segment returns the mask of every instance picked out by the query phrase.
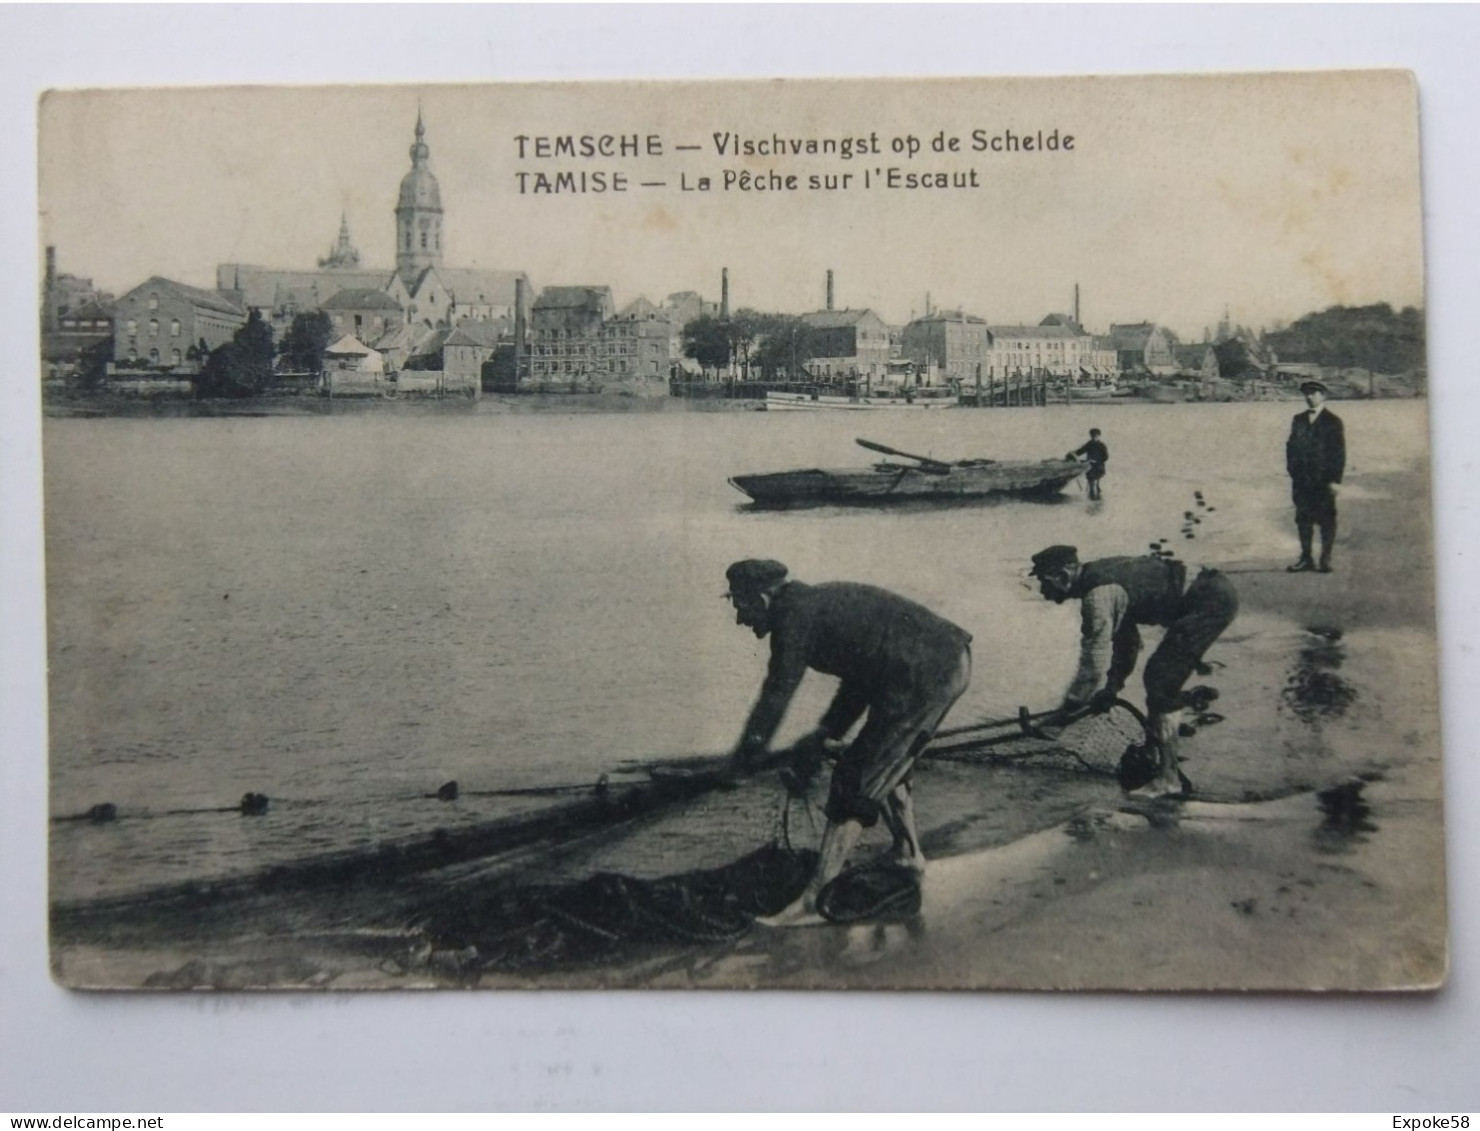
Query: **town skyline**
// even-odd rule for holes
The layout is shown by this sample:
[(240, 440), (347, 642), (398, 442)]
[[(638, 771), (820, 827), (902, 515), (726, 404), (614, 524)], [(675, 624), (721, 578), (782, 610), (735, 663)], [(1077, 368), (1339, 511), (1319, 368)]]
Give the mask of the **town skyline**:
[[(964, 311), (997, 325), (1033, 324), (1049, 313), (1072, 313), (1076, 284), (1087, 328), (1152, 320), (1192, 342), (1221, 321), (1263, 328), (1335, 305), (1423, 306), (1420, 219), (1401, 171), (1416, 167), (1417, 124), (1400, 112), (1377, 120), (1361, 96), (1366, 83), (1407, 81), (1391, 72), (1348, 76), (1352, 90), (1306, 115), (1268, 116), (1265, 99), (1300, 102), (1302, 76), (1249, 76), (1247, 83), (1209, 85), (1177, 106), (1155, 100), (1129, 136), (1117, 125), (1117, 82), (1064, 82), (1053, 129), (1077, 137), (1077, 154), (1037, 155), (992, 166), (980, 189), (880, 189), (814, 196), (691, 190), (701, 175), (742, 168), (860, 175), (865, 166), (917, 172), (972, 164), (967, 155), (893, 156), (887, 139), (914, 135), (927, 153), (936, 134), (971, 147), (973, 116), (939, 96), (873, 118), (824, 113), (830, 83), (789, 83), (773, 128), (750, 128), (744, 137), (873, 138), (885, 155), (805, 160), (717, 157), (720, 142), (702, 128), (724, 116), (660, 99), (653, 84), (627, 84), (617, 105), (592, 105), (581, 86), (284, 88), (52, 93), (41, 102), (41, 243), (58, 247), (59, 267), (118, 294), (154, 275), (209, 289), (222, 262), (313, 269), (346, 221), (365, 268), (395, 269), (393, 207), (418, 115), (422, 116), (446, 215), (444, 257), (449, 266), (527, 272), (536, 291), (550, 285), (610, 286), (619, 305), (691, 290), (717, 303), (721, 269), (728, 270), (731, 306), (795, 314), (823, 308), (831, 270), (837, 308), (868, 308), (897, 325), (932, 309)], [(539, 196), (519, 192), (517, 173), (554, 165), (519, 157), (516, 139), (529, 124), (548, 137), (656, 138), (661, 154), (627, 160), (628, 191)], [(1050, 79), (998, 83), (1008, 105), (1031, 97), (1040, 106)], [(1178, 139), (1191, 120), (1215, 124), (1196, 147)], [(1145, 155), (1151, 174), (1127, 176), (1127, 147)], [(753, 83), (698, 85), (698, 91), (740, 94)], [(571, 158), (560, 164), (622, 166), (622, 158)], [(960, 94), (939, 83), (900, 89)], [(164, 129), (172, 141), (163, 151), (150, 141)], [(664, 187), (639, 188), (645, 175)]]

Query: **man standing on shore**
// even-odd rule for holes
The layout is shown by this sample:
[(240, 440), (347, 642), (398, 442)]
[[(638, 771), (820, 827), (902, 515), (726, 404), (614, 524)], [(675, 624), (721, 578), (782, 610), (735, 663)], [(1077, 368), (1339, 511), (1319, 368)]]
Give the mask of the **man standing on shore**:
[(1234, 620), (1238, 607), (1237, 593), (1229, 579), (1216, 570), (1204, 569), (1188, 584), (1186, 564), (1157, 555), (1105, 558), (1081, 564), (1074, 546), (1055, 545), (1033, 555), (1030, 575), (1039, 578), (1040, 594), (1058, 604), (1072, 598), (1081, 600), (1081, 644), (1078, 670), (1064, 698), (1057, 721), (1042, 729), (1051, 735), (1067, 721), (1085, 710), (1108, 710), (1134, 668), (1141, 646), (1138, 625), (1165, 626), (1163, 639), (1143, 669), (1150, 741), (1155, 745), (1159, 768), (1153, 780), (1131, 792), (1135, 796), (1156, 798), (1184, 793), (1178, 754), (1184, 685), (1210, 646)]
[(825, 742), (840, 740), (866, 711), (868, 716), (858, 736), (837, 760), (825, 809), (827, 821), (816, 871), (799, 899), (766, 922), (780, 926), (804, 923), (815, 917), (817, 893), (840, 872), (863, 830), (882, 818), (893, 837), (893, 862), (920, 874), (925, 864), (915, 823), (910, 776), (915, 761), (948, 711), (969, 685), (971, 670), (970, 634), (913, 601), (869, 585), (841, 582), (812, 585), (787, 580), (788, 568), (775, 560), (747, 559), (731, 564), (726, 574), (738, 624), (751, 628), (759, 639), (771, 636), (771, 657), (761, 693), (749, 715), (732, 758), (744, 770), (764, 762), (769, 743), (808, 667), (841, 679), (831, 704), (817, 727), (794, 748), (813, 774), (820, 767)]
[(1088, 484), (1088, 498), (1097, 499), (1101, 498), (1100, 481), (1104, 475), (1109, 453), (1107, 445), (1100, 439), (1101, 432), (1097, 427), (1089, 430), (1089, 440), (1069, 454), (1067, 458), (1073, 459), (1083, 455), (1089, 465), (1086, 474), (1086, 480)]
[[(1331, 559), (1337, 524), (1336, 502), (1344, 472), (1346, 455), (1343, 423), (1323, 405), (1329, 390), (1321, 381), (1308, 380), (1299, 385), (1308, 409), (1295, 415), (1286, 447), (1287, 471), (1291, 479), (1296, 523), (1300, 544), (1300, 557), (1287, 571), (1331, 573)], [(1321, 546), (1319, 562), (1313, 556), (1313, 534), (1316, 527), (1320, 530)]]

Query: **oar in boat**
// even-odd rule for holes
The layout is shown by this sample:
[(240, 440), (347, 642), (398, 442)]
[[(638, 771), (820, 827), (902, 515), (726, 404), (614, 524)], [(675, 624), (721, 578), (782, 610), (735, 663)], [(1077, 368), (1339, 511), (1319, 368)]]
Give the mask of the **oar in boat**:
[(856, 443), (867, 449), (888, 455), (893, 455), (918, 461), (923, 465), (920, 470), (932, 474), (949, 474), (952, 470), (951, 464), (929, 457), (910, 453), (881, 444), (861, 438), (856, 438)]

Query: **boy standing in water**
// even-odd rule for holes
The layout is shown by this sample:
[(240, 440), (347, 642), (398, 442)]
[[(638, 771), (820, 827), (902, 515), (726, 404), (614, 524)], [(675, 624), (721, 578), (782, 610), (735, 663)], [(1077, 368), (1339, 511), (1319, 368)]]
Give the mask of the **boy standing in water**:
[(1105, 466), (1108, 461), (1108, 446), (1100, 439), (1101, 431), (1097, 428), (1091, 428), (1089, 434), (1090, 439), (1065, 457), (1073, 459), (1083, 455), (1089, 464), (1086, 476), (1088, 487), (1088, 494), (1091, 499), (1101, 498), (1100, 481), (1105, 473)]

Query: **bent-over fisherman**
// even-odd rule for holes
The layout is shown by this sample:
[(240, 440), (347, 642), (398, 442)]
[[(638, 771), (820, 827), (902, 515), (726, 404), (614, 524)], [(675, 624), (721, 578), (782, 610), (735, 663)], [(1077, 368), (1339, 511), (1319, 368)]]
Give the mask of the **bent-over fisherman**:
[(1149, 737), (1156, 749), (1158, 766), (1155, 778), (1132, 792), (1137, 796), (1160, 797), (1184, 792), (1178, 765), (1179, 728), (1182, 720), (1183, 687), (1210, 646), (1234, 620), (1239, 605), (1236, 590), (1227, 577), (1213, 569), (1202, 569), (1189, 584), (1187, 564), (1155, 555), (1140, 557), (1113, 557), (1080, 563), (1076, 546), (1054, 545), (1032, 556), (1031, 576), (1039, 578), (1040, 594), (1058, 604), (1072, 598), (1081, 601), (1081, 640), (1079, 666), (1051, 729), (1083, 710), (1108, 710), (1134, 669), (1142, 645), (1138, 625), (1164, 626), (1164, 636), (1143, 669)]
[(839, 677), (841, 684), (817, 727), (794, 748), (800, 760), (819, 768), (825, 742), (841, 740), (866, 711), (868, 716), (859, 734), (836, 761), (824, 814), (827, 819), (816, 871), (801, 896), (767, 923), (784, 926), (809, 920), (816, 914), (816, 894), (840, 872), (863, 830), (882, 818), (893, 837), (892, 860), (919, 874), (925, 866), (914, 815), (911, 776), (914, 763), (953, 704), (968, 687), (971, 671), (970, 634), (919, 604), (878, 587), (846, 581), (810, 585), (788, 579), (788, 567), (777, 561), (750, 558), (731, 564), (726, 574), (737, 623), (772, 641), (768, 672), (732, 757), (742, 769), (764, 762), (769, 744), (807, 668)]

